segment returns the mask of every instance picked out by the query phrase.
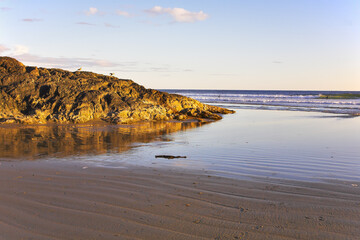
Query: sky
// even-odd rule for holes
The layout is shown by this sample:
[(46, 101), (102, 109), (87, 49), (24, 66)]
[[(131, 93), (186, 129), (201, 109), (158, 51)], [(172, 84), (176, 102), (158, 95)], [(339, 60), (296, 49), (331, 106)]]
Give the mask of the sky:
[(114, 73), (116, 77), (133, 80), (146, 87), (156, 89), (220, 89), (243, 90), (345, 90), (360, 91), (360, 0), (164, 0), (160, 1), (144, 0), (0, 0), (0, 56), (11, 56), (30, 66), (62, 68), (73, 71), (81, 67), (83, 71), (91, 71), (104, 74)]

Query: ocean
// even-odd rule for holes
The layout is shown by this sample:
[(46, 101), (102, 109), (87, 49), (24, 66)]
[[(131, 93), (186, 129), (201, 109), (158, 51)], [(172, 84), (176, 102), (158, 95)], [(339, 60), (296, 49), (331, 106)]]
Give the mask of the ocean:
[(331, 99), (321, 98), (322, 95), (356, 94), (360, 95), (360, 91), (298, 91), (252, 90), (174, 90), (164, 89), (163, 91), (170, 93), (174, 93), (190, 97), (205, 103), (213, 104), (241, 109), (257, 109), (280, 110), (301, 111), (322, 112), (340, 114), (360, 115), (360, 98), (354, 99), (346, 99), (342, 98), (338, 99)]

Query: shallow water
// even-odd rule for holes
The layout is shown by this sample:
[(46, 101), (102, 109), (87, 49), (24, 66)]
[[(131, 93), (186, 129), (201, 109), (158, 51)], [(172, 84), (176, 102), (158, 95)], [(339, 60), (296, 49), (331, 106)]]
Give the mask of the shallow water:
[[(132, 162), (141, 165), (155, 165), (215, 171), (217, 174), (234, 177), (255, 176), (301, 180), (330, 179), (351, 180), (360, 181), (360, 118), (347, 118), (330, 114), (299, 112), (252, 110), (239, 110), (236, 114), (224, 116), (224, 120), (185, 132), (178, 132), (170, 135), (171, 142), (154, 142), (146, 144), (142, 144), (136, 149), (126, 152), (124, 156)], [(159, 154), (186, 155), (187, 159), (156, 159), (152, 157)], [(110, 165), (117, 165), (106, 158)]]
[[(289, 111), (272, 111), (248, 109), (235, 109), (238, 113), (224, 116), (223, 120), (208, 124), (188, 123), (149, 123), (132, 126), (97, 125), (77, 126), (43, 126), (14, 128), (0, 127), (0, 160), (5, 161), (39, 160), (46, 161), (73, 161), (80, 162), (85, 166), (98, 165), (110, 167), (126, 167), (130, 165), (183, 168), (210, 171), (215, 174), (231, 177), (241, 178), (248, 177), (263, 177), (312, 181), (333, 179), (355, 181), (360, 181), (360, 117), (351, 118), (333, 114)], [(187, 158), (171, 159), (154, 158), (156, 154), (188, 156)]]

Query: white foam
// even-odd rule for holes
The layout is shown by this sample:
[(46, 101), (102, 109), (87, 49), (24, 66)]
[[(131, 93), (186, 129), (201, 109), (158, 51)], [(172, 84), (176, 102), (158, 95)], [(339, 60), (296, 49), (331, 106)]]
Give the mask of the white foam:
[(303, 110), (337, 113), (356, 114), (360, 114), (360, 99), (320, 99), (318, 94), (291, 94), (290, 92), (287, 94), (265, 94), (253, 93), (255, 94), (247, 93), (230, 93), (222, 92), (218, 93), (214, 92), (208, 92), (205, 90), (201, 91), (179, 91), (178, 93), (206, 103), (230, 103), (234, 105), (242, 104), (251, 105), (275, 106), (284, 107), (290, 107), (294, 110), (301, 109), (300, 111), (305, 111)]

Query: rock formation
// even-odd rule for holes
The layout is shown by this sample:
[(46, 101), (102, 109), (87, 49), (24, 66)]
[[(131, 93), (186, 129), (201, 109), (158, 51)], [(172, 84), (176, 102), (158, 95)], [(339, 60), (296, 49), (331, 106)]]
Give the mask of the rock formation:
[(219, 107), (207, 105), (193, 99), (183, 96), (145, 88), (131, 80), (119, 79), (115, 77), (81, 71), (72, 72), (59, 69), (50, 69), (25, 66), (15, 59), (8, 57), (0, 57), (0, 123), (18, 123), (33, 124), (53, 122), (60, 123), (82, 123), (97, 120), (113, 123), (121, 124), (147, 120), (169, 120), (173, 119), (182, 120), (193, 118), (201, 120), (206, 119), (216, 120), (221, 119), (221, 114), (233, 113), (233, 111)]

